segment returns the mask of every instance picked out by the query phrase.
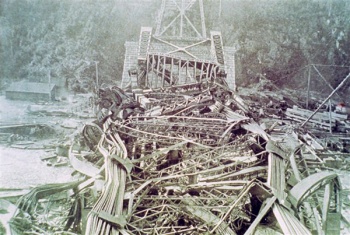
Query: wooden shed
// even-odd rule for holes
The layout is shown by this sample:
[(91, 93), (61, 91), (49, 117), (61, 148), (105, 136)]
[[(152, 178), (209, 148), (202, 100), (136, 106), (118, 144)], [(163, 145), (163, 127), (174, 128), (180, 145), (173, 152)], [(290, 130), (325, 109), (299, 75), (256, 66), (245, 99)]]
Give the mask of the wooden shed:
[(55, 84), (46, 83), (42, 83), (30, 82), (23, 81), (19, 82), (16, 82), (11, 84), (9, 88), (5, 91), (7, 99), (18, 100), (42, 101), (50, 101), (55, 100)]

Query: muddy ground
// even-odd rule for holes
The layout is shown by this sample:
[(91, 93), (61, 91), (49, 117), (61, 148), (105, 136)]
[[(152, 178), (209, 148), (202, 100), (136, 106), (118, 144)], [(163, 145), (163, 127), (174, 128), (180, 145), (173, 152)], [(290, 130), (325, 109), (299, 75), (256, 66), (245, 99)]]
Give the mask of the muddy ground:
[(62, 100), (48, 103), (38, 102), (7, 100), (4, 96), (0, 96), (0, 128), (7, 126), (31, 124), (43, 124), (48, 127), (40, 132), (35, 131), (31, 133), (9, 134), (5, 132), (12, 132), (5, 130), (1, 131), (0, 152), (0, 193), (10, 189), (27, 189), (34, 186), (50, 183), (61, 183), (71, 181), (73, 176), (73, 169), (70, 165), (65, 152), (70, 143), (80, 132), (84, 124), (93, 120), (94, 115), (88, 101), (91, 95), (86, 94), (82, 95), (69, 95)]

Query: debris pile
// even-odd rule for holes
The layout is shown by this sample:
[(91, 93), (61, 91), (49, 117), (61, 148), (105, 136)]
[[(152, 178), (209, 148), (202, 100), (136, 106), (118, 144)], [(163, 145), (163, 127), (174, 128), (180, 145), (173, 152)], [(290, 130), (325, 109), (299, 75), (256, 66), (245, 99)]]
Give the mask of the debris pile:
[[(341, 208), (340, 192), (341, 188), (339, 176), (330, 169), (337, 168), (337, 161), (345, 162), (345, 156), (337, 149), (332, 150), (315, 134), (278, 121), (269, 127), (263, 128), (258, 119), (253, 120), (249, 106), (242, 99), (223, 84), (214, 82), (182, 85), (174, 87), (148, 90), (135, 89), (130, 94), (117, 87), (100, 89), (99, 112), (97, 121), (85, 126), (81, 136), (69, 149), (70, 163), (81, 176), (78, 182), (37, 187), (19, 200), (18, 207), (22, 210), (12, 219), (11, 228), (14, 235), (26, 231), (57, 234), (64, 231), (74, 234), (246, 234), (269, 232), (276, 234), (340, 234)], [(348, 139), (345, 134), (338, 138)], [(342, 150), (348, 149), (345, 143)], [(325, 133), (321, 128), (318, 133)]]
[[(342, 207), (340, 178), (336, 172), (339, 168), (348, 169), (349, 138), (347, 116), (337, 115), (332, 113), (320, 114), (295, 107), (299, 103), (284, 95), (271, 92), (275, 86), (262, 77), (254, 95), (238, 96), (235, 80), (235, 48), (224, 46), (220, 31), (210, 31), (210, 39), (207, 35), (202, 1), (163, 1), (155, 32), (149, 27), (141, 27), (139, 42), (127, 42), (123, 75), (120, 87), (99, 87), (95, 103), (98, 107), (97, 120), (85, 126), (69, 149), (69, 159), (78, 180), (70, 183), (38, 186), (20, 198), (17, 205), (20, 211), (12, 219), (10, 225), (13, 234), (110, 234), (233, 234), (340, 234), (342, 220), (349, 224), (341, 212)], [(46, 112), (39, 106), (32, 106), (30, 112), (36, 115), (70, 115), (70, 110)], [(62, 127), (70, 129), (76, 126), (65, 122)], [(349, 74), (329, 97), (347, 81)], [(263, 90), (269, 90), (269, 95), (262, 96)], [(343, 131), (335, 135), (330, 135), (334, 131)], [(195, 19), (192, 24), (189, 18)]]

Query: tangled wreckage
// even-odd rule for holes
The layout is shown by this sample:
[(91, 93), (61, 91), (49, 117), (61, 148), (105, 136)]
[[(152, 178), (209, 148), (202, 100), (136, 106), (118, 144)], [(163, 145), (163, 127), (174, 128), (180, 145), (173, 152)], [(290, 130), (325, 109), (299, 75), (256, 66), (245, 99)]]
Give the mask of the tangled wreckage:
[[(267, 107), (253, 107), (235, 92), (234, 74), (228, 72), (233, 66), (229, 60), (231, 48), (223, 48), (220, 32), (211, 32), (211, 37), (207, 40), (203, 18), (199, 24), (204, 32), (199, 33), (185, 15), (196, 5), (203, 12), (202, 1), (175, 1), (163, 1), (158, 26), (154, 36), (151, 28), (142, 28), (135, 56), (126, 56), (125, 73), (130, 80), (123, 80), (120, 87), (104, 87), (99, 90), (97, 121), (85, 125), (80, 138), (69, 149), (69, 159), (72, 166), (81, 176), (77, 182), (37, 186), (19, 199), (17, 211), (10, 224), (11, 234), (228, 234), (340, 234), (342, 215), (342, 188), (339, 177), (332, 169), (340, 168), (344, 159), (344, 153), (349, 137), (341, 137), (344, 145), (335, 149), (327, 148), (321, 133), (326, 133), (330, 127), (335, 128), (329, 119), (310, 118), (306, 110), (293, 108), (284, 101), (276, 104), (270, 116), (278, 116), (268, 128), (261, 117), (263, 108), (265, 117), (269, 115)], [(174, 22), (164, 16), (165, 9), (180, 11), (181, 25), (178, 38), (169, 36), (168, 31), (174, 32)], [(290, 120), (307, 122), (303, 129), (298, 125), (285, 125), (282, 117)], [(183, 35), (190, 28), (195, 29), (192, 37), (184, 46)], [(333, 116), (333, 120), (343, 123), (343, 129), (348, 130), (346, 119)], [(203, 59), (195, 53), (205, 51), (209, 54)], [(135, 44), (129, 43), (129, 54)], [(189, 22), (186, 29), (185, 20)], [(129, 61), (136, 58), (133, 64)], [(165, 51), (173, 47), (171, 52)]]

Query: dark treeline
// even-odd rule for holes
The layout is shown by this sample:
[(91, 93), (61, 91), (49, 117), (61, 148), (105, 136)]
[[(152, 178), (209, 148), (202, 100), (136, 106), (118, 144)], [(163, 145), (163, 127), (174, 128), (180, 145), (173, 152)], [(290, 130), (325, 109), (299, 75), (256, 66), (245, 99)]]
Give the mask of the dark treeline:
[[(128, 40), (138, 40), (141, 25), (155, 27), (157, 11), (160, 7), (161, 0), (133, 0), (129, 1), (115, 0), (75, 0), (51, 1), (35, 0), (0, 0), (0, 75), (2, 88), (12, 80), (24, 78), (37, 81), (45, 79), (49, 76), (62, 79), (71, 84), (77, 81), (92, 84), (95, 78), (95, 61), (98, 61), (100, 78), (105, 82), (112, 82), (121, 79), (124, 56), (124, 43)], [(305, 86), (305, 68), (310, 64), (336, 65), (349, 66), (350, 47), (349, 43), (350, 35), (350, 1), (344, 0), (234, 0), (222, 0), (220, 14), (220, 0), (205, 0), (206, 23), (208, 30), (217, 29), (222, 30), (225, 45), (237, 47), (237, 78), (242, 85), (257, 81), (258, 77), (264, 76), (279, 85), (293, 80), (301, 86)], [(334, 67), (320, 67), (321, 71), (334, 87), (350, 71), (346, 68)]]

